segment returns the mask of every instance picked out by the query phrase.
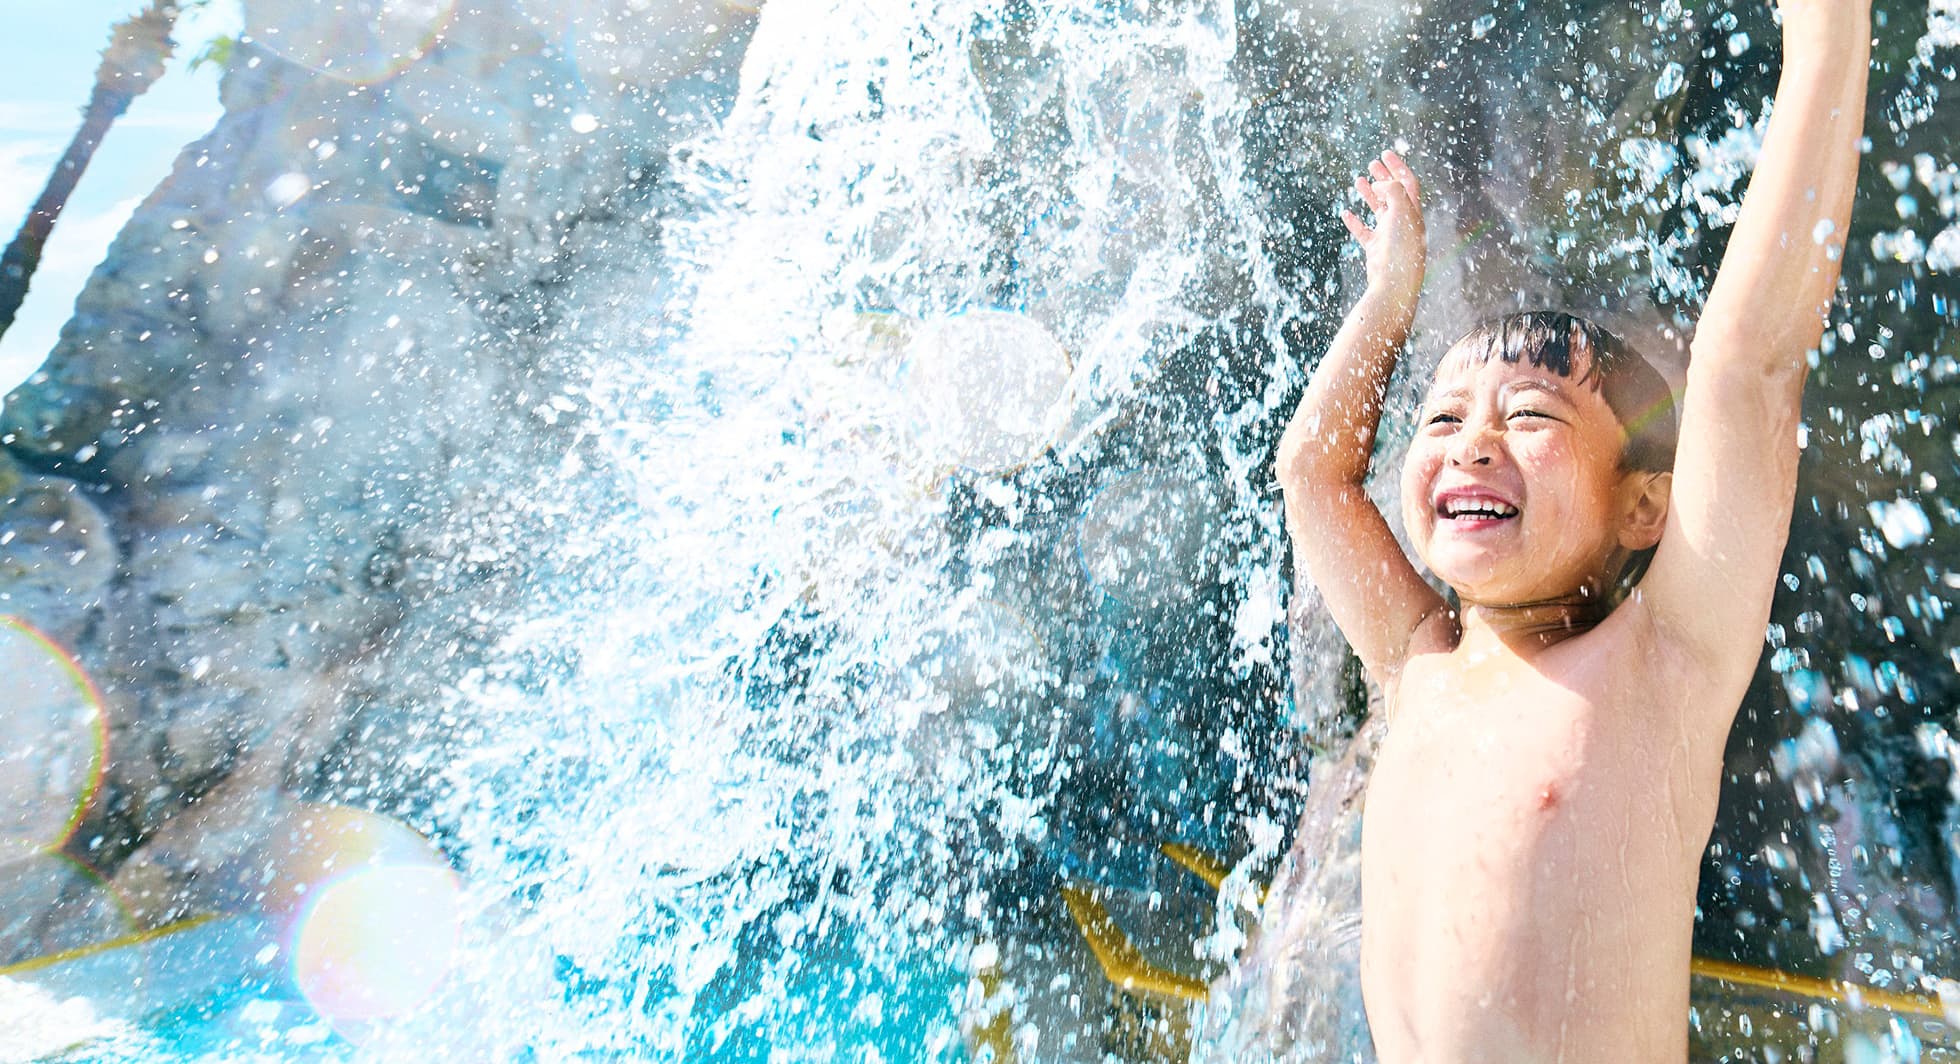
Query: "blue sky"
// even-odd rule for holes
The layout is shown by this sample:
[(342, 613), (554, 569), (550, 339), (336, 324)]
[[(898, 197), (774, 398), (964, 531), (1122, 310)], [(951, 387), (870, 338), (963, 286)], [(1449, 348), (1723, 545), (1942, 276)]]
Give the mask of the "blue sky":
[[(220, 115), (217, 68), (209, 64), (192, 73), (189, 62), (213, 36), (232, 32), (238, 23), (236, 0), (215, 0), (207, 9), (189, 14), (178, 24), (178, 50), (166, 75), (111, 130), (59, 222), (19, 317), (0, 342), (0, 395), (11, 389), (36, 368), (52, 347), (86, 279), (137, 204), (167, 175), (181, 147), (207, 133)], [(113, 24), (144, 6), (144, 0), (19, 0), (8, 5), (7, 40), (0, 43), (0, 246), (11, 239), (77, 127), (91, 88), (98, 59)]]

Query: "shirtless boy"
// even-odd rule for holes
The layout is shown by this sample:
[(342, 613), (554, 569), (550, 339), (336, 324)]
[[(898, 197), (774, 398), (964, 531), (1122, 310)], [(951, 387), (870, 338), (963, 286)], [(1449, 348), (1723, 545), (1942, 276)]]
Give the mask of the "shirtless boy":
[(1401, 476), (1405, 530), (1423, 564), (1455, 593), (1447, 600), (1422, 579), (1363, 490), (1386, 386), (1410, 328), (1425, 268), (1419, 181), (1400, 157), (1386, 152), (1357, 184), (1374, 224), (1343, 214), (1366, 256), (1367, 288), (1319, 365), (1282, 442), (1277, 463), (1294, 550), (1381, 693), (1389, 720), (1366, 796), (1362, 850), (1362, 990), (1374, 1038), (1384, 1064), (1682, 1062), (1686, 1056), (1691, 931), (1698, 870), (1715, 814), (1725, 739), (1758, 660), (1795, 494), (1801, 390), (1837, 283), (1859, 152), (1870, 38), (1869, 0), (1780, 0), (1785, 63), (1759, 161), (1692, 344), (1675, 452), (1661, 438), (1672, 415), (1654, 371), (1598, 330), (1562, 316), (1541, 315), (1481, 329), (1442, 357)]

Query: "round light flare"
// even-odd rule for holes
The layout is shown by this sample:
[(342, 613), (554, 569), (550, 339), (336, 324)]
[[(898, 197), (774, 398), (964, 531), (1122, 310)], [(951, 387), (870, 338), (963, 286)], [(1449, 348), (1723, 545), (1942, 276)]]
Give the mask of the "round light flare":
[(913, 428), (928, 452), (941, 462), (989, 473), (1007, 472), (1032, 460), (1059, 435), (1072, 370), (1065, 350), (1041, 324), (1023, 314), (1001, 310), (973, 310), (923, 323), (910, 338), (900, 382), (913, 416)]
[(447, 867), (374, 864), (321, 887), (298, 923), (292, 949), (295, 982), (312, 1008), (351, 1040), (359, 1041), (372, 1024), (412, 1015), (436, 992), (453, 964), (461, 931), (460, 892), (455, 874)]
[(259, 0), (247, 5), (247, 31), (253, 42), (291, 61), (325, 75), (358, 84), (373, 85), (395, 76), (431, 51), (456, 16), (457, 0), (269, 0)]
[(358, 1043), (413, 1017), (434, 995), (455, 963), (462, 927), (461, 882), (437, 848), (410, 827), (382, 815), (345, 807), (304, 803), (287, 810), (274, 830), (271, 853), (272, 879), (264, 901), (268, 911), (285, 924), (294, 983), (314, 1010), (342, 1035)]
[(0, 677), (5, 677), (7, 690), (0, 697), (0, 813), (0, 865), (58, 849), (68, 840), (99, 792), (107, 750), (107, 716), (101, 694), (73, 656), (53, 640), (16, 617), (0, 616)]

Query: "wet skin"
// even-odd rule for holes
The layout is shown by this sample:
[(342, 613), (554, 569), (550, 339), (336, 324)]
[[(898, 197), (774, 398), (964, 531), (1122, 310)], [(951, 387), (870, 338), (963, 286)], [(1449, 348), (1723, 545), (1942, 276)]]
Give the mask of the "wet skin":
[(1660, 533), (1667, 477), (1621, 469), (1622, 430), (1604, 400), (1586, 384), (1520, 363), (1449, 358), (1441, 366), (1403, 472), (1404, 517), (1417, 554), (1460, 595), (1457, 610), (1439, 612), (1418, 628), (1403, 668), (1383, 687), (1393, 719), (1368, 788), (1363, 837), (1363, 988), (1383, 1060), (1534, 1061), (1679, 1060), (1686, 1049), (1687, 980), (1695, 884), (1719, 789), (1720, 747), (1693, 740), (1683, 725), (1696, 701), (1736, 703), (1743, 691), (1669, 648), (1638, 596), (1608, 615), (1602, 591), (1632, 550), (1652, 545)]
[[(1725, 738), (1759, 659), (1794, 499), (1803, 383), (1832, 301), (1855, 186), (1871, 38), (1866, 0), (1779, 0), (1784, 50), (1774, 112), (1719, 272), (1694, 329), (1671, 475), (1622, 469), (1620, 423), (1577, 366), (1569, 379), (1521, 363), (1444, 358), (1402, 475), (1403, 518), (1417, 555), (1457, 596), (1448, 602), (1417, 571), (1365, 489), (1385, 392), (1413, 325), (1426, 263), (1420, 182), (1400, 155), (1385, 151), (1355, 186), (1374, 223), (1342, 213), (1367, 262), (1368, 284), (1316, 367), (1275, 457), (1296, 559), (1382, 694), (1388, 721), (1365, 801), (1362, 852), (1362, 986), (1370, 1026), (1383, 1064), (1676, 1064), (1686, 1059), (1689, 952), (1697, 871), (1714, 816)], [(1638, 588), (1609, 610), (1606, 592), (1633, 551), (1656, 548)]]
[(1739, 692), (1703, 687), (1683, 661), (1659, 659), (1633, 611), (1620, 611), (1587, 633), (1547, 647), (1522, 647), (1491, 636), (1412, 658), (1391, 695), (1403, 708), (1383, 742), (1367, 794), (1363, 838), (1363, 991), (1382, 1060), (1492, 1062), (1681, 1061), (1685, 1056), (1693, 902), (1700, 860), (1714, 818), (1721, 766), (1719, 752), (1693, 741), (1672, 711), (1699, 699), (1739, 698)]

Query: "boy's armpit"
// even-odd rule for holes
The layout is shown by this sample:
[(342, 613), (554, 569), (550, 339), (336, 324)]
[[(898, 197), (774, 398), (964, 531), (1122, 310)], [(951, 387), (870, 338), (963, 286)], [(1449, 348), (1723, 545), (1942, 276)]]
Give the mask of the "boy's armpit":
[(1797, 438), (1803, 375), (1740, 370), (1718, 356), (1690, 365), (1666, 528), (1637, 593), (1663, 627), (1688, 653), (1719, 674), (1749, 675), (1759, 657), (1793, 507), (1799, 451)]

